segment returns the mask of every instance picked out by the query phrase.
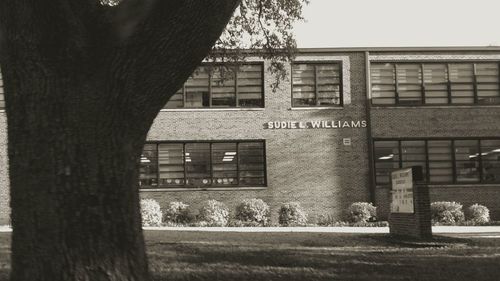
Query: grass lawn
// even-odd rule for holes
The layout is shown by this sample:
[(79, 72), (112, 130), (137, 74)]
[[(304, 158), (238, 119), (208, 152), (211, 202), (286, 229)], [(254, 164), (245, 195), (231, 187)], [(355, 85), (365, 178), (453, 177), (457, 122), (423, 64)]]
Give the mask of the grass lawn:
[[(424, 280), (500, 280), (500, 238), (478, 238), (470, 239), (439, 237), (430, 242), (411, 242), (392, 239), (385, 234), (296, 233), (248, 233), (169, 231), (151, 231), (146, 231), (146, 236), (151, 270), (156, 280), (298, 280)], [(0, 281), (7, 280), (9, 265), (9, 251), (10, 233), (0, 233)]]

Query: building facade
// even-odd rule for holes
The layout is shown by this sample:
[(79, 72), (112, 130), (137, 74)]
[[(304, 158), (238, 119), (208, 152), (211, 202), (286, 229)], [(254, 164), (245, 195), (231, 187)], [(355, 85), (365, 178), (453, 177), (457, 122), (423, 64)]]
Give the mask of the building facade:
[[(379, 218), (386, 218), (389, 211), (390, 187), (389, 172), (402, 167), (421, 166), (431, 194), (431, 201), (459, 201), (466, 207), (475, 203), (489, 207), (493, 219), (500, 219), (500, 48), (486, 47), (482, 48), (365, 48), (303, 49), (287, 67), (290, 74), (274, 91), (272, 85), (275, 79), (268, 70), (269, 62), (256, 58), (241, 66), (227, 77), (222, 77), (216, 67), (201, 66), (158, 115), (150, 131), (141, 160), (141, 197), (156, 199), (164, 208), (172, 201), (181, 201), (195, 208), (204, 200), (213, 199), (225, 202), (232, 210), (244, 198), (261, 198), (270, 205), (274, 221), (280, 204), (293, 201), (301, 204), (314, 221), (320, 214), (342, 219), (350, 203), (361, 201), (372, 202), (378, 207)], [(5, 168), (0, 170), (0, 224), (8, 223), (8, 182), (6, 150), (6, 120), (3, 112), (0, 118), (0, 164)]]

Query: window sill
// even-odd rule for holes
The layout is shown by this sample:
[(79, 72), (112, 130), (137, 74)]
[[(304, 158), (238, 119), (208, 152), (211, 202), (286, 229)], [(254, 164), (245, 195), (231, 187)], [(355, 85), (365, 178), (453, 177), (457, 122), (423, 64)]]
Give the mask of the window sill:
[(433, 109), (447, 109), (466, 108), (466, 109), (473, 108), (500, 108), (500, 105), (410, 105), (391, 105), (387, 106), (379, 105), (371, 105), (371, 108), (376, 109), (409, 109), (407, 108), (416, 109), (422, 109), (426, 108)]
[(194, 191), (240, 191), (238, 190), (244, 191), (261, 190), (265, 190), (268, 188), (266, 187), (210, 187), (208, 188), (140, 188), (139, 191), (142, 192), (173, 192)]
[(180, 109), (161, 109), (160, 112), (205, 112), (224, 111), (263, 111), (266, 109), (264, 108), (184, 108)]
[[(458, 183), (456, 184), (428, 184), (429, 189), (430, 188), (452, 188), (473, 187), (479, 187), (477, 188), (484, 187), (496, 187), (500, 188), (500, 183), (469, 183), (471, 184), (464, 183)], [(387, 185), (378, 185), (375, 187), (380, 188), (387, 189), (391, 189), (391, 185), (389, 184)]]
[(337, 107), (292, 107), (287, 109), (293, 111), (308, 110), (341, 110), (345, 108), (343, 106), (339, 106)]

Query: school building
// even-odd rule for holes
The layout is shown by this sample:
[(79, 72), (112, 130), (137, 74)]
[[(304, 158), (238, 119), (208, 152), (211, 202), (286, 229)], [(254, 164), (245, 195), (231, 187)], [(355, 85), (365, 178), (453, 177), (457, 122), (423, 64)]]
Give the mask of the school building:
[[(475, 203), (487, 206), (494, 220), (500, 220), (500, 47), (423, 47), (417, 48), (345, 48), (301, 49), (293, 63), (287, 65), (289, 76), (273, 91), (274, 76), (268, 71), (269, 62), (256, 57), (236, 68), (233, 74), (222, 78), (216, 67), (201, 66), (160, 112), (149, 133), (141, 160), (140, 186), (142, 198), (155, 198), (164, 208), (172, 201), (181, 201), (195, 208), (204, 200), (215, 199), (224, 202), (232, 209), (244, 198), (260, 198), (269, 204), (275, 221), (280, 204), (293, 201), (300, 203), (313, 222), (320, 214), (342, 219), (349, 205), (359, 201), (372, 202), (377, 206), (379, 219), (387, 218), (390, 202), (390, 171), (404, 167), (421, 166), (425, 182), (429, 185), (431, 201), (458, 201), (466, 207)], [(0, 115), (0, 224), (8, 223), (8, 188), (5, 112)]]

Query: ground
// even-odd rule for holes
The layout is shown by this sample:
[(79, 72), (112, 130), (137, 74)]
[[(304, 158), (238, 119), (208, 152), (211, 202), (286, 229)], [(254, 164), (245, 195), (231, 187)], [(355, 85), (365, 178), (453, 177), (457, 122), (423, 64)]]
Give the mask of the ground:
[[(468, 237), (458, 235), (454, 237), (437, 236), (433, 241), (421, 242), (391, 239), (385, 234), (306, 233), (247, 233), (225, 232), (161, 231), (147, 230), (146, 238), (151, 270), (156, 281), (171, 280), (301, 280), (454, 280), (499, 280), (500, 272), (500, 238)], [(0, 281), (8, 280), (10, 245), (10, 233), (0, 233)]]

